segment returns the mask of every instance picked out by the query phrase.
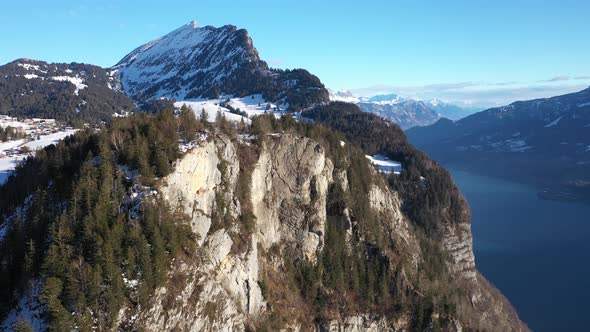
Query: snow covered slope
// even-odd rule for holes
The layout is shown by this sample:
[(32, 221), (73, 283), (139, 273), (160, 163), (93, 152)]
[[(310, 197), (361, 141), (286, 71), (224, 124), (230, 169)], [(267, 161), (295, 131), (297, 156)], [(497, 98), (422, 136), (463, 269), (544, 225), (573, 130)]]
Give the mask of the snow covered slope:
[(358, 97), (354, 96), (350, 91), (346, 90), (340, 90), (336, 91), (329, 89), (328, 89), (330, 101), (338, 101), (351, 103), (355, 103), (355, 104), (361, 101), (362, 100)]
[(279, 108), (281, 106), (266, 102), (264, 98), (259, 94), (240, 98), (224, 97), (216, 99), (207, 99), (188, 101), (179, 101), (174, 103), (175, 108), (180, 108), (184, 106), (189, 107), (199, 118), (203, 112), (207, 112), (208, 122), (214, 122), (219, 113), (231, 121), (244, 121), (244, 123), (251, 123), (250, 117), (267, 113), (271, 113), (278, 117), (286, 113)]
[(224, 81), (238, 71), (256, 71), (266, 75), (271, 75), (268, 66), (261, 61), (251, 39), (245, 30), (238, 30), (233, 26), (228, 25), (220, 28), (216, 28), (209, 26), (202, 28), (197, 27), (196, 22), (191, 22), (166, 35), (141, 46), (123, 58), (114, 68), (120, 74), (124, 90), (130, 96), (141, 96), (145, 98), (164, 97), (181, 99), (192, 98), (202, 95), (212, 96), (216, 87), (222, 86)]
[[(63, 129), (63, 130), (43, 135), (39, 135), (37, 140), (27, 140), (23, 139), (4, 142), (0, 142), (0, 185), (4, 184), (4, 183), (12, 173), (19, 162), (35, 152), (36, 150), (44, 148), (46, 146), (57, 143), (60, 140), (75, 133), (76, 129)], [(21, 152), (21, 150), (26, 151), (31, 151), (29, 152)], [(24, 147), (27, 150), (23, 150)]]
[(265, 100), (288, 106), (295, 110), (314, 104), (328, 101), (328, 93), (318, 78), (301, 69), (293, 70), (272, 70), (259, 56), (247, 31), (228, 24), (219, 28), (210, 26), (200, 27), (193, 21), (164, 36), (139, 47), (126, 56), (112, 69), (112, 73), (119, 75), (125, 93), (139, 102), (161, 97), (178, 100), (215, 99), (223, 95), (230, 95), (240, 97), (257, 94), (263, 95)]

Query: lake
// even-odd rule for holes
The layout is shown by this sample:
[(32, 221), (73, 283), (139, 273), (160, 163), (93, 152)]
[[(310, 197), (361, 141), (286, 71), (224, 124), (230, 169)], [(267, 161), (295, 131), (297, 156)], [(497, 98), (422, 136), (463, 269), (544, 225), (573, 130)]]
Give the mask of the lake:
[(586, 317), (590, 308), (590, 205), (537, 199), (535, 187), (458, 170), (447, 168), (468, 200), (472, 211), (472, 224), (476, 262), (479, 271), (489, 280), (500, 289), (516, 308), (521, 318), (535, 331), (590, 331), (589, 324)]

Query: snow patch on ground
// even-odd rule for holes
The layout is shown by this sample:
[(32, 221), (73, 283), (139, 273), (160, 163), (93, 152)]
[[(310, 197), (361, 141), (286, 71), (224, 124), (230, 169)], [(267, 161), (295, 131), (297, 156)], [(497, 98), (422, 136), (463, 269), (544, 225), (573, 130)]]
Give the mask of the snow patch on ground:
[(1, 224), (0, 225), (0, 242), (4, 239), (10, 228), (10, 226), (13, 224), (10, 222), (6, 222), (6, 221)]
[(31, 141), (23, 145), (32, 150), (42, 149), (46, 146), (57, 143), (64, 138), (69, 136), (73, 134), (78, 130), (75, 129), (70, 129), (61, 131), (51, 134), (42, 136), (37, 140)]
[(26, 217), (29, 209), (32, 203), (32, 194), (26, 197), (22, 206), (17, 207), (15, 211), (10, 215), (4, 215), (0, 217), (0, 242), (3, 240), (17, 220), (21, 220), (26, 221), (27, 219)]
[(19, 161), (24, 159), (25, 157), (7, 157), (3, 158), (0, 158), (0, 185), (3, 185), (8, 179), (13, 172), (17, 165)]
[[(260, 94), (257, 94), (239, 98), (227, 96), (217, 99), (201, 99), (175, 102), (174, 107), (181, 108), (184, 104), (188, 107), (199, 117), (204, 110), (207, 114), (209, 122), (214, 122), (219, 111), (229, 120), (238, 122), (243, 120), (247, 124), (251, 123), (250, 117), (267, 113), (272, 113), (279, 117), (287, 112), (281, 111), (281, 107), (287, 108), (283, 105), (277, 105), (266, 101)], [(222, 104), (230, 107), (237, 111), (244, 112), (247, 116), (231, 113), (229, 108), (221, 106)]]
[(508, 140), (504, 142), (506, 143), (506, 145), (511, 152), (524, 152), (529, 149), (531, 149), (531, 147), (527, 145), (527, 142), (523, 140)]
[(124, 284), (125, 284), (127, 288), (134, 289), (139, 285), (139, 281), (136, 279), (128, 279), (125, 277), (123, 277)]
[[(270, 112), (284, 114), (284, 111), (278, 111), (278, 109), (286, 109), (288, 106), (274, 104), (267, 101), (260, 94), (256, 94), (240, 98), (229, 98), (230, 100), (228, 104), (234, 109), (238, 109), (247, 113), (249, 117), (264, 114)], [(220, 101), (224, 101), (221, 98)]]
[(45, 331), (47, 328), (43, 319), (44, 313), (44, 306), (39, 301), (39, 296), (43, 286), (43, 282), (39, 279), (37, 279), (32, 282), (31, 287), (27, 289), (26, 293), (19, 298), (15, 308), (10, 311), (4, 320), (0, 325), (0, 330), (5, 331), (13, 331), (12, 327), (19, 319), (21, 317), (32, 327), (34, 331)]
[(26, 69), (27, 70), (40, 70), (40, 67), (37, 65), (30, 64), (26, 63), (18, 63), (17, 65)]
[(386, 172), (393, 172), (398, 175), (402, 170), (402, 166), (401, 162), (396, 161), (392, 160), (387, 157), (380, 154), (377, 154), (372, 156), (366, 155), (365, 157), (373, 164), (379, 167), (380, 170)]
[(83, 84), (84, 80), (83, 79), (78, 77), (64, 76), (55, 76), (50, 78), (57, 81), (65, 81), (69, 82), (75, 86), (76, 88), (74, 92), (75, 95), (78, 95), (80, 90), (81, 90), (87, 87), (87, 85)]
[(206, 131), (204, 132), (199, 132), (195, 135), (195, 139), (189, 142), (185, 142), (181, 140), (179, 143), (179, 150), (181, 153), (185, 153), (190, 150), (191, 150), (195, 147), (201, 142), (203, 142), (207, 140), (208, 136), (208, 132)]
[(564, 116), (561, 116), (559, 117), (553, 121), (543, 127), (548, 128), (553, 127), (557, 125), (562, 118)]
[(27, 158), (30, 154), (24, 153), (22, 154), (5, 156), (9, 150), (12, 150), (17, 148), (21, 149), (25, 147), (31, 150), (31, 154), (37, 150), (58, 142), (62, 139), (75, 133), (76, 129), (69, 129), (46, 135), (40, 136), (38, 140), (33, 140), (29, 141), (21, 140), (11, 141), (0, 143), (0, 185), (5, 183), (16, 167), (19, 161)]
[(195, 114), (197, 118), (200, 117), (203, 112), (207, 112), (207, 117), (209, 122), (215, 122), (218, 113), (221, 113), (226, 119), (230, 121), (234, 121), (238, 122), (242, 120), (246, 123), (252, 122), (247, 118), (240, 115), (229, 112), (229, 109), (220, 106), (213, 101), (206, 100), (208, 101), (193, 101), (195, 102), (186, 101), (178, 102), (174, 103), (174, 106), (179, 108), (185, 105), (191, 109)]

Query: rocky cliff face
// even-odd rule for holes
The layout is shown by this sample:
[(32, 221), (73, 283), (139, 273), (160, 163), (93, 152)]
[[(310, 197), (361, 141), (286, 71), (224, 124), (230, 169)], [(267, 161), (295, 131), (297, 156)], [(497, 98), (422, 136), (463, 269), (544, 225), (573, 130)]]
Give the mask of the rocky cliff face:
[[(256, 219), (254, 229), (245, 234), (235, 224), (219, 225), (215, 216), (222, 200), (228, 203), (223, 205), (229, 215), (238, 218), (243, 213), (237, 192), (240, 170), (239, 149), (244, 147), (222, 134), (213, 134), (209, 140), (189, 151), (178, 161), (174, 172), (164, 179), (161, 194), (172, 206), (190, 217), (190, 226), (198, 240), (198, 259), (194, 262), (171, 262), (170, 285), (157, 289), (153, 303), (122, 310), (121, 321), (130, 324), (141, 323), (147, 330), (236, 331), (245, 330), (266, 318), (273, 309), (269, 303), (269, 290), (261, 288), (263, 275), (287, 273), (290, 263), (287, 256), (315, 264), (325, 247), (328, 191), (331, 185), (337, 184), (344, 188), (349, 188), (346, 170), (337, 169), (320, 144), (308, 138), (287, 134), (273, 134), (268, 136), (251, 171), (250, 184), (251, 192), (249, 204)], [(453, 277), (464, 280), (465, 290), (471, 298), (471, 304), (463, 309), (472, 319), (449, 317), (443, 327), (450, 331), (461, 331), (466, 326), (486, 326), (491, 330), (515, 331), (526, 330), (506, 300), (480, 276), (475, 269), (468, 213), (466, 209), (466, 221), (447, 228), (439, 246), (448, 253), (447, 266)], [(381, 216), (382, 231), (398, 251), (384, 253), (394, 260), (401, 260), (397, 255), (406, 257), (403, 275), (407, 283), (417, 273), (418, 265), (424, 261), (423, 250), (414, 227), (401, 211), (398, 195), (378, 182), (372, 186), (368, 199), (371, 209)], [(318, 331), (403, 331), (411, 328), (412, 315), (408, 312), (391, 317), (365, 312), (350, 313), (342, 312), (326, 318), (307, 322), (296, 314), (299, 308), (292, 308), (293, 316), (284, 322), (283, 329), (291, 331), (314, 329)], [(282, 301), (296, 301), (298, 294), (290, 294), (283, 288)], [(347, 229), (347, 242), (359, 241), (351, 234), (356, 225), (352, 224)], [(240, 237), (246, 248), (236, 248)], [(355, 214), (346, 207), (345, 215)]]
[[(235, 198), (235, 188), (237, 181), (239, 165), (235, 147), (228, 138), (222, 135), (217, 135), (212, 139), (189, 151), (176, 165), (176, 170), (165, 179), (165, 184), (161, 189), (162, 195), (177, 209), (190, 216), (190, 226), (198, 241), (200, 254), (197, 262), (172, 264), (171, 279), (175, 281), (173, 287), (163, 287), (157, 290), (152, 307), (138, 310), (136, 321), (141, 322), (148, 330), (159, 331), (178, 329), (189, 331), (213, 330), (218, 331), (234, 331), (244, 330), (246, 323), (264, 311), (265, 305), (258, 282), (259, 266), (259, 255), (255, 237), (250, 235), (248, 251), (237, 253), (232, 249), (234, 229), (225, 229), (212, 224), (212, 216), (216, 208), (216, 198), (219, 194), (229, 199), (228, 213), (236, 217), (240, 212), (240, 204)], [(227, 191), (220, 191), (223, 182), (230, 184)], [(218, 168), (222, 163), (227, 166), (223, 172)], [(129, 313), (124, 313), (122, 317), (127, 317)]]
[(274, 245), (288, 243), (295, 246), (307, 260), (315, 261), (317, 255), (322, 248), (326, 217), (326, 205), (328, 185), (333, 182), (333, 164), (325, 155), (323, 150), (319, 144), (309, 139), (290, 136), (280, 136), (272, 138), (264, 148), (252, 176), (252, 195), (253, 211), (257, 219), (256, 238), (263, 248), (267, 250)]

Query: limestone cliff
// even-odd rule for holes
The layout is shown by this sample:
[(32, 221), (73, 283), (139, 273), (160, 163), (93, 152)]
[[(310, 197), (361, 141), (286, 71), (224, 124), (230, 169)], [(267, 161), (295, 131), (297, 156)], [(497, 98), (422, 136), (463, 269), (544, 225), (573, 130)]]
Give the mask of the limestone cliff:
[[(143, 306), (129, 307), (121, 311), (120, 320), (131, 326), (138, 324), (151, 331), (175, 330), (200, 331), (241, 331), (262, 326), (262, 322), (275, 318), (279, 309), (284, 310), (280, 328), (287, 331), (404, 331), (412, 329), (412, 312), (402, 309), (388, 315), (355, 309), (336, 310), (323, 317), (311, 317), (310, 307), (289, 284), (293, 261), (316, 265), (326, 248), (326, 231), (331, 187), (337, 185), (345, 191), (350, 189), (347, 170), (337, 167), (322, 145), (311, 139), (294, 134), (270, 134), (261, 143), (256, 162), (251, 165), (240, 165), (239, 150), (247, 145), (217, 132), (185, 154), (175, 165), (175, 171), (164, 179), (159, 192), (173, 207), (189, 216), (191, 229), (199, 241), (196, 262), (171, 262), (170, 285), (159, 288), (151, 302)], [(479, 275), (475, 267), (468, 207), (465, 202), (464, 214), (459, 222), (446, 224), (440, 240), (434, 244), (444, 253), (449, 278), (439, 281), (448, 288), (462, 287), (468, 302), (457, 301), (457, 313), (434, 312), (430, 314), (433, 322), (440, 317), (441, 327), (449, 331), (461, 331), (466, 328), (480, 328), (492, 331), (523, 331), (528, 329), (520, 321), (508, 302)], [(410, 296), (424, 297), (422, 286), (415, 284), (421, 267), (428, 259), (423, 239), (412, 223), (402, 212), (399, 195), (387, 187), (376, 171), (370, 171), (375, 179), (368, 194), (369, 209), (378, 216), (381, 234), (388, 244), (381, 254), (399, 268), (396, 278)], [(355, 232), (360, 221), (354, 218), (356, 212), (348, 205), (342, 212), (347, 223), (346, 236), (349, 250), (364, 239)], [(255, 219), (253, 230), (245, 233), (238, 222), (221, 224), (216, 215), (222, 207), (231, 220), (239, 220), (247, 203)], [(248, 169), (250, 190), (249, 202), (240, 202), (237, 188), (240, 175), (240, 167)]]

